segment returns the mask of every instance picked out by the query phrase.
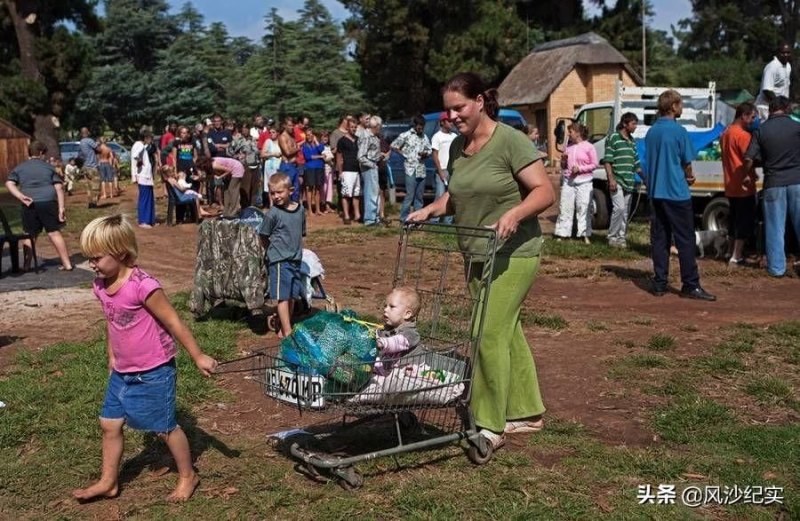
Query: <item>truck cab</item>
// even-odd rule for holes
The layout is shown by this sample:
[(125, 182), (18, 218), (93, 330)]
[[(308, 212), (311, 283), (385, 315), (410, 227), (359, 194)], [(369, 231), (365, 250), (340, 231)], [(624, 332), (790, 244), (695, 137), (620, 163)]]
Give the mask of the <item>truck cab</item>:
[[(692, 165), (696, 181), (690, 188), (695, 213), (699, 216), (701, 229), (717, 230), (727, 228), (728, 202), (724, 195), (724, 181), (721, 161), (713, 146), (718, 143), (724, 126), (717, 122), (717, 102), (715, 82), (710, 82), (707, 88), (675, 88), (683, 97), (683, 113), (678, 121), (689, 133), (696, 146), (698, 154)], [(617, 82), (614, 100), (586, 104), (580, 107), (572, 118), (559, 118), (556, 127), (557, 150), (562, 151), (566, 148), (566, 124), (571, 121), (577, 121), (589, 127), (589, 141), (594, 145), (601, 164), (594, 172), (593, 193), (594, 214), (592, 226), (597, 229), (608, 228), (611, 205), (605, 169), (602, 164), (607, 139), (614, 132), (622, 114), (631, 112), (637, 115), (639, 122), (635, 135), (641, 158), (643, 151), (643, 139), (658, 116), (657, 98), (668, 87), (629, 87)], [(642, 186), (640, 195), (646, 193)], [(710, 147), (710, 154), (706, 147)]]

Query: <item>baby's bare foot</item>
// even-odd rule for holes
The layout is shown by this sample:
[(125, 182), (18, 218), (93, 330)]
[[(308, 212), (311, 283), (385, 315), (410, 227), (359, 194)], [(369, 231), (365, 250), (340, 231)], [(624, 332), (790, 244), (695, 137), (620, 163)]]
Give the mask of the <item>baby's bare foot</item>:
[(190, 498), (200, 482), (199, 476), (195, 473), (190, 477), (179, 477), (178, 484), (171, 494), (167, 497), (167, 501), (172, 502), (181, 502), (186, 501)]
[(99, 481), (88, 487), (83, 489), (77, 489), (72, 492), (73, 497), (81, 501), (85, 501), (97, 498), (115, 498), (118, 494), (118, 487), (116, 483), (107, 483)]

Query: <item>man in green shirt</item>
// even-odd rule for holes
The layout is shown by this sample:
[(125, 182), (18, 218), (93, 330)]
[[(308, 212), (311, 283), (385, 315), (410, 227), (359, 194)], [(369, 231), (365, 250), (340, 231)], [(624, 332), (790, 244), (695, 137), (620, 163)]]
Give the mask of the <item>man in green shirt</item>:
[(612, 212), (608, 234), (608, 243), (613, 247), (627, 248), (626, 236), (631, 197), (635, 187), (635, 173), (641, 173), (641, 168), (633, 135), (639, 122), (637, 116), (629, 111), (622, 115), (620, 122), (617, 126), (617, 132), (610, 136), (606, 143), (605, 152), (603, 161), (612, 202)]

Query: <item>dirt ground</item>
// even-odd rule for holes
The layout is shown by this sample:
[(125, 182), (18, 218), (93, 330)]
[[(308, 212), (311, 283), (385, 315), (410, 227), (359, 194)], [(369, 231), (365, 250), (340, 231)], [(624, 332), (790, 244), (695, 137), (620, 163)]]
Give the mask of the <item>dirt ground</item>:
[[(707, 350), (719, 339), (719, 328), (738, 322), (767, 323), (800, 318), (797, 278), (779, 279), (727, 272), (719, 261), (700, 260), (704, 287), (718, 295), (717, 303), (692, 302), (671, 294), (661, 298), (652, 297), (640, 286), (651, 268), (649, 261), (617, 262), (603, 260), (567, 261), (548, 258), (526, 302), (527, 309), (563, 317), (570, 325), (558, 331), (528, 325), (526, 333), (534, 352), (548, 416), (578, 421), (608, 443), (638, 445), (652, 443), (653, 435), (646, 425), (650, 397), (623, 395), (608, 377), (608, 360), (630, 353), (631, 345), (643, 345), (655, 333), (669, 334), (676, 339), (678, 357)], [(84, 340), (102, 331), (102, 316), (88, 286), (69, 289), (0, 293), (0, 374), (19, 349), (40, 349), (62, 340)], [(344, 246), (326, 241), (314, 231), (342, 227), (334, 213), (310, 219), (308, 246), (318, 254), (326, 269), (325, 287), (341, 306), (377, 316), (384, 293), (390, 288), (397, 238), (364, 236), (365, 241)], [(263, 396), (255, 383), (230, 374), (218, 380), (237, 397), (220, 415), (217, 404), (210, 404), (197, 412), (199, 424), (226, 437), (261, 437), (265, 434), (300, 425), (309, 418), (299, 418), (297, 412)], [(163, 226), (136, 231), (140, 242), (140, 265), (161, 280), (169, 294), (192, 289), (196, 225)], [(119, 201), (107, 205), (97, 212), (119, 210), (135, 213), (134, 190), (129, 188)], [(278, 342), (273, 333), (255, 339), (250, 335), (239, 340), (242, 352)], [(557, 207), (541, 218), (545, 232), (551, 231)], [(46, 259), (56, 257), (47, 240), (41, 240), (39, 250)], [(77, 229), (65, 234), (72, 253), (77, 251)], [(79, 195), (68, 199), (70, 205), (86, 204)], [(577, 276), (558, 275), (560, 268)]]

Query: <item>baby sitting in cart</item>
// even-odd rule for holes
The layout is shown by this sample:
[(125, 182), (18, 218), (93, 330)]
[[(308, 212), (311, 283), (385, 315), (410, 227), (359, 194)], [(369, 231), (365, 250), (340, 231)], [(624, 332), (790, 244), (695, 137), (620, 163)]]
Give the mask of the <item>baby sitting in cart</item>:
[[(406, 285), (396, 288), (387, 295), (383, 314), (384, 328), (377, 330), (377, 339), (378, 355), (373, 367), (373, 375), (368, 385), (348, 401), (352, 403), (367, 403), (393, 405), (398, 405), (426, 403), (445, 404), (460, 396), (464, 389), (461, 375), (444, 369), (436, 364), (444, 357), (428, 353), (414, 354), (414, 350), (420, 345), (420, 335), (417, 330), (416, 319), (420, 309), (420, 298), (416, 290)], [(452, 364), (447, 364), (447, 369), (453, 369)]]
[(383, 313), (384, 328), (377, 330), (377, 339), (378, 355), (374, 367), (374, 373), (385, 377), (392, 368), (393, 362), (416, 348), (420, 342), (420, 336), (416, 327), (416, 318), (420, 308), (420, 301), (418, 293), (412, 287), (397, 287), (387, 295)]

